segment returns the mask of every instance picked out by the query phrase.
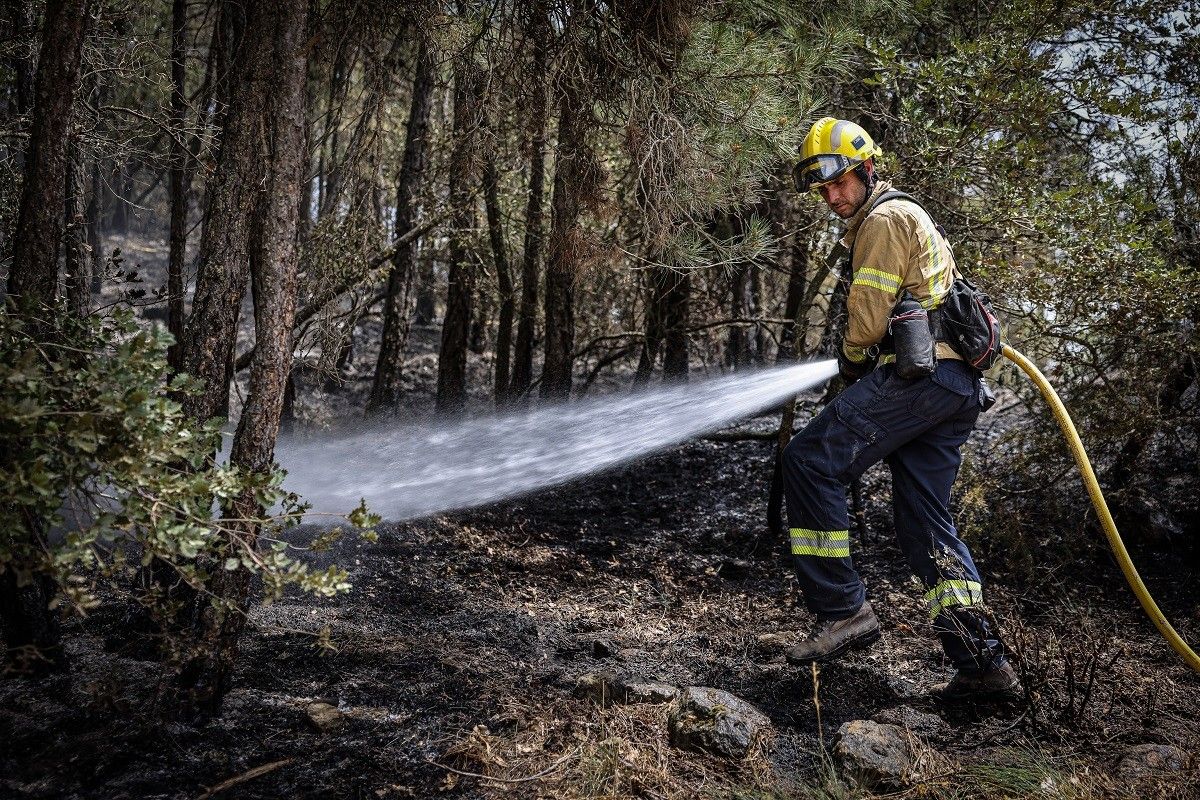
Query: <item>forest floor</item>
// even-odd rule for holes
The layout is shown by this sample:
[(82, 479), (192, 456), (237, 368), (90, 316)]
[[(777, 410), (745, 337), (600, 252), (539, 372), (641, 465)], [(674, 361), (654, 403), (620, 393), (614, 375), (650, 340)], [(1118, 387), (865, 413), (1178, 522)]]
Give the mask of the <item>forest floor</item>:
[[(1024, 699), (1004, 705), (948, 707), (929, 697), (929, 687), (952, 674), (930, 630), (921, 590), (892, 539), (888, 472), (878, 467), (867, 474), (869, 538), (856, 537), (853, 551), (885, 633), (876, 646), (813, 672), (788, 665), (783, 652), (810, 627), (783, 546), (764, 533), (771, 444), (697, 440), (633, 464), (510, 503), (383, 527), (377, 544), (346, 540), (332, 558), (349, 569), (353, 591), (329, 601), (299, 596), (252, 610), (232, 691), (220, 716), (202, 727), (161, 720), (151, 699), (162, 677), (159, 665), (105, 648), (121, 631), (124, 607), (110, 602), (67, 628), (73, 674), (37, 685), (19, 679), (0, 681), (0, 797), (39, 798), (583, 798), (826, 798), (870, 796), (842, 781), (830, 757), (841, 724), (858, 719), (918, 720), (910, 729), (935, 752), (893, 797), (1200, 797), (1200, 681), (1150, 627), (1110, 561), (1030, 584), (981, 560), (989, 602), (1023, 676)], [(771, 719), (771, 733), (739, 761), (675, 749), (667, 738), (669, 703), (603, 704), (579, 689), (591, 674), (722, 689), (753, 704)], [(1200, 637), (1197, 568), (1148, 550), (1134, 555), (1164, 612), (1192, 643)], [(1171, 745), (1189, 756), (1192, 765), (1134, 774), (1128, 751), (1137, 745)], [(327, 627), (337, 650), (322, 653), (313, 635)]]
[[(1098, 564), (1055, 598), (1032, 598), (993, 575), (988, 599), (1018, 655), (1030, 696), (1008, 707), (945, 708), (926, 696), (929, 685), (950, 675), (927, 623), (920, 592), (890, 538), (885, 472), (872, 473), (871, 541), (856, 543), (856, 558), (885, 631), (876, 647), (821, 669), (817, 689), (810, 671), (787, 665), (782, 653), (810, 624), (780, 548), (754, 539), (763, 526), (767, 444), (700, 442), (516, 503), (380, 529), (378, 544), (349, 544), (336, 558), (350, 568), (354, 591), (330, 602), (297, 596), (253, 612), (233, 690), (220, 717), (202, 728), (159, 722), (146, 699), (160, 678), (157, 665), (105, 651), (104, 642), (120, 625), (121, 607), (106, 607), (72, 626), (68, 640), (75, 674), (57, 684), (34, 686), (8, 680), (0, 691), (0, 795), (35, 798), (185, 798), (262, 767), (271, 770), (219, 793), (229, 797), (844, 797), (825, 757), (841, 723), (904, 707), (935, 714), (947, 723), (924, 735), (947, 759), (911, 796), (1195, 796), (1196, 772), (1165, 772), (1135, 786), (1114, 775), (1115, 763), (1131, 745), (1156, 743), (1200, 753), (1200, 682), (1150, 629), (1112, 565)], [(578, 679), (593, 672), (720, 688), (754, 704), (772, 719), (773, 737), (741, 763), (676, 750), (667, 745), (667, 705), (600, 705), (576, 693)], [(1194, 640), (1199, 627), (1193, 575), (1181, 576), (1162, 559), (1139, 558), (1168, 615)], [(311, 723), (307, 710), (319, 700), (339, 708), (341, 728), (324, 734)], [(311, 634), (328, 625), (338, 651), (321, 655)], [(1094, 686), (1082, 677), (1095, 664)]]

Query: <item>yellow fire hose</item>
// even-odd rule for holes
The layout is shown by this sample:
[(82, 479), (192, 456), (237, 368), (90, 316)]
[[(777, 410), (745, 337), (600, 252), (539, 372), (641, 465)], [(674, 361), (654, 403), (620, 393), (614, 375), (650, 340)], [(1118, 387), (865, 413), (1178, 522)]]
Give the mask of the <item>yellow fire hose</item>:
[(1002, 353), (1024, 371), (1038, 388), (1052, 409), (1072, 451), (1109, 544), (1129, 585), (1149, 618), (1172, 647), (1195, 671), (1200, 672), (1200, 658), (1181, 637), (1166, 619), (1148, 591), (1132, 562), (1114, 523), (1087, 455), (1073, 423), (1059, 396), (1035, 365), (1008, 345), (1002, 345)]

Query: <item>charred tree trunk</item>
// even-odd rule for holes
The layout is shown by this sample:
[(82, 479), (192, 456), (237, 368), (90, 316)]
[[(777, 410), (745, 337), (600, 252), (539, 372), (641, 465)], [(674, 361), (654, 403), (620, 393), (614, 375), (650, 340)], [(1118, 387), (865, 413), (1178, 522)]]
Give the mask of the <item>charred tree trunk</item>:
[[(731, 319), (738, 320), (748, 317), (749, 271), (749, 263), (743, 262), (736, 265), (731, 275), (729, 313)], [(737, 325), (732, 325), (728, 328), (725, 358), (726, 365), (732, 370), (737, 371), (746, 366), (750, 359), (749, 332), (747, 328)]]
[(36, 77), (35, 98), (24, 180), (16, 224), (13, 233), (13, 256), (8, 289), (22, 307), (29, 310), (54, 304), (58, 296), (58, 261), (62, 227), (72, 106), (79, 83), (81, 51), (90, 0), (51, 0), (47, 3), (40, 59)]
[(170, 140), (169, 190), (170, 204), (170, 234), (167, 285), (168, 329), (175, 339), (168, 353), (168, 361), (172, 369), (179, 370), (181, 363), (184, 319), (185, 261), (187, 237), (188, 187), (188, 155), (184, 140), (186, 105), (185, 71), (187, 18), (187, 0), (172, 0), (171, 73), (172, 78), (170, 126), (174, 133)]
[(644, 329), (639, 360), (632, 385), (635, 389), (648, 383), (658, 357), (664, 334), (665, 316), (665, 299), (668, 286), (667, 279), (668, 269), (656, 266), (645, 272), (645, 304)]
[(689, 318), (690, 276), (687, 272), (671, 272), (669, 288), (664, 299), (663, 323), (664, 333), (663, 370), (664, 381), (680, 383), (688, 381), (688, 340), (687, 329)]
[(432, 325), (436, 316), (435, 287), (437, 279), (434, 260), (432, 256), (419, 260), (419, 266), (413, 323), (419, 325)]
[(505, 246), (498, 194), (498, 177), (494, 159), (489, 157), (485, 164), (483, 182), (490, 243), (496, 272), (500, 301), (495, 351), (494, 398), (497, 405), (505, 404), (509, 396), (510, 361), (512, 341), (512, 329), (515, 302), (512, 277)]
[(586, 207), (594, 204), (600, 182), (600, 166), (585, 140), (590, 117), (578, 86), (567, 85), (560, 101), (557, 157), (551, 208), (551, 229), (547, 254), (544, 308), (545, 328), (545, 348), (540, 397), (561, 400), (569, 397), (572, 384), (574, 333), (574, 283), (585, 245), (580, 220)]
[[(18, 311), (31, 314), (35, 320), (35, 330), (49, 327), (38, 321), (57, 302), (58, 250), (62, 237), (68, 164), (68, 144), (73, 100), (78, 87), (82, 44), (88, 15), (88, 0), (49, 0), (36, 79), (32, 126), (25, 165), (24, 182), (13, 240), (13, 257), (9, 286), (10, 299)], [(56, 616), (48, 606), (54, 595), (54, 584), (31, 565), (9, 562), (0, 578), (0, 618), (8, 651), (13, 655), (17, 668), (38, 671), (66, 668)], [(21, 541), (36, 551), (45, 536), (41, 519), (26, 518), (21, 530), (8, 532), (19, 554)], [(33, 581), (19, 587), (16, 572), (24, 568), (33, 568)], [(1, 468), (7, 458), (0, 455)]]
[(533, 126), (529, 167), (529, 179), (521, 276), (521, 291), (512, 375), (508, 395), (514, 399), (524, 397), (531, 386), (541, 253), (544, 225), (544, 192), (547, 115), (547, 90), (546, 83), (548, 23), (544, 3), (539, 3), (534, 7), (532, 24), (534, 44), (531, 73), (533, 80), (530, 114)]
[(197, 261), (196, 289), (185, 331), (182, 359), (183, 371), (203, 381), (203, 392), (183, 398), (185, 412), (202, 422), (227, 413), (238, 317), (248, 281), (251, 227), (250, 223), (262, 189), (264, 174), (263, 145), (270, 140), (263, 113), (273, 92), (267, 66), (254, 60), (262, 58), (263, 45), (252, 40), (251, 19), (259, 9), (252, 5), (228, 2), (222, 5), (223, 68), (229, 76), (221, 90), (226, 107), (221, 114), (223, 124), (217, 166), (208, 183), (204, 221)]
[(86, 195), (88, 170), (77, 142), (72, 145), (68, 163), (66, 193), (64, 256), (64, 273), (68, 310), (71, 315), (80, 318), (86, 317), (91, 311), (92, 294), (91, 259), (88, 252), (86, 222), (87, 199)]
[(456, 68), (454, 88), (454, 147), (452, 155), (449, 194), (453, 212), (453, 231), (449, 251), (449, 270), (445, 320), (443, 324), (439, 357), (436, 407), (439, 412), (454, 414), (463, 411), (466, 400), (466, 366), (472, 316), (472, 301), (475, 285), (475, 268), (468, 244), (475, 222), (473, 191), (478, 184), (475, 147), (476, 131), (479, 125), (482, 81), (473, 60), (473, 53), (469, 50), (461, 56)]
[[(257, 117), (252, 124), (238, 127), (243, 131), (256, 130), (264, 136), (247, 141), (232, 140), (229, 166), (247, 151), (256, 151), (263, 168), (250, 209), (247, 252), (253, 292), (256, 340), (246, 400), (231, 449), (231, 463), (250, 473), (270, 470), (292, 358), (297, 276), (298, 197), (304, 160), (306, 3), (278, 4), (262, 1), (246, 4), (247, 20), (241, 88), (230, 111), (229, 126)], [(216, 571), (208, 589), (222, 605), (202, 601), (198, 621), (199, 656), (185, 665), (180, 675), (185, 714), (214, 714), (228, 688), (240, 635), (244, 627), (250, 575), (244, 568)], [(231, 520), (254, 518), (263, 512), (250, 490), (232, 503)], [(249, 547), (253, 547), (258, 530), (235, 520), (232, 524)], [(243, 100), (263, 100), (257, 105), (243, 104)]]
[[(11, 119), (25, 115), (32, 109), (34, 102), (34, 69), (30, 59), (17, 48), (10, 48), (10, 54), (5, 60), (13, 76), (12, 103), (5, 108), (5, 118)], [(4, 4), (4, 16), (13, 41), (19, 42), (31, 39), (36, 31), (32, 11), (32, 4), (24, 0), (10, 0)], [(14, 171), (23, 173), (25, 166), (25, 151), (18, 146), (8, 150), (13, 160)]]
[[(790, 363), (806, 355), (806, 331), (803, 321), (807, 316), (809, 307), (806, 301), (808, 256), (807, 248), (800, 245), (800, 236), (792, 234), (795, 239), (791, 247), (780, 247), (780, 267), (788, 271), (788, 280), (784, 312), (786, 321), (781, 335), (777, 363)], [(783, 544), (786, 527), (783, 510), (783, 453), (792, 436), (796, 413), (796, 396), (791, 396), (783, 403), (777, 436), (771, 483), (769, 490), (767, 514), (768, 528), (773, 535), (772, 544)], [(776, 200), (772, 205), (772, 232), (780, 242), (787, 242), (786, 196), (787, 188), (781, 188), (776, 194)], [(785, 172), (782, 178), (785, 187), (789, 176)]]
[(330, 79), (325, 129), (326, 147), (321, 159), (322, 165), (318, 215), (320, 219), (335, 209), (341, 192), (339, 160), (341, 111), (349, 84), (349, 74), (353, 64), (353, 55), (348, 42), (342, 41), (338, 46)]
[[(416, 275), (419, 240), (415, 239), (398, 248), (392, 259), (387, 279), (382, 338), (371, 391), (367, 406), (367, 413), (394, 408), (399, 398), (399, 385), (402, 360), (408, 337), (408, 308), (410, 288)], [(419, 49), (414, 76), (403, 160), (396, 190), (395, 236), (399, 237), (416, 226), (420, 211), (420, 184), (427, 166), (430, 120), (432, 107), (435, 65), (427, 44), (423, 39)]]

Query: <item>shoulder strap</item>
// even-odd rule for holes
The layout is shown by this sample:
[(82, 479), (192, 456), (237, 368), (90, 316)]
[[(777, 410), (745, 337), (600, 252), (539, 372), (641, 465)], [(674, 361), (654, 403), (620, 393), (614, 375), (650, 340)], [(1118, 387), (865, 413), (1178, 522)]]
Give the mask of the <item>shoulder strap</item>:
[[(920, 202), (910, 195), (904, 192), (895, 189), (884, 192), (873, 200), (864, 215), (864, 221), (877, 208), (882, 204), (891, 200), (902, 199), (911, 201), (919, 207), (928, 212)], [(852, 265), (854, 248), (852, 247), (846, 251), (846, 255), (850, 258)], [(934, 222), (935, 226), (944, 237), (945, 233), (941, 226)], [(930, 218), (932, 222), (931, 214)]]
[(883, 193), (873, 201), (867, 212), (867, 216), (883, 203), (891, 200), (900, 199), (909, 200), (925, 210), (923, 205), (912, 196), (904, 192), (897, 190), (890, 190)]
[(931, 213), (914, 197), (904, 192), (896, 190), (890, 190), (885, 192), (875, 199), (868, 210), (867, 215), (871, 213), (879, 206), (883, 203), (892, 200), (901, 199), (909, 201), (913, 203), (923, 210), (929, 217), (935, 228), (943, 238), (948, 238), (946, 231), (933, 217)]

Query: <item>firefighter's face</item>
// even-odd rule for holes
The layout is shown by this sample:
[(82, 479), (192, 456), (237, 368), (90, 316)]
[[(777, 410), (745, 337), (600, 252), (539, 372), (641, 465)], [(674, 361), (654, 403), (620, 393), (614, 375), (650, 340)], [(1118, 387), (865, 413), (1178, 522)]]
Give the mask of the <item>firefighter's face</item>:
[(867, 189), (866, 185), (853, 169), (845, 173), (835, 180), (819, 187), (820, 194), (825, 201), (836, 214), (843, 219), (852, 217), (863, 204), (867, 196)]

